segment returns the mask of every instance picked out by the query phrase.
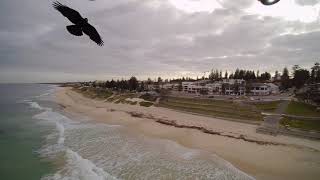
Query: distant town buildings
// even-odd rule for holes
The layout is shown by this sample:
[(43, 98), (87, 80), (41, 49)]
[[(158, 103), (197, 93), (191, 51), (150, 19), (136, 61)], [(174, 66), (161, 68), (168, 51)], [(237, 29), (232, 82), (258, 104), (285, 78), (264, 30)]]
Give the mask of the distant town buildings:
[[(229, 95), (238, 96), (249, 95), (264, 96), (274, 94), (278, 94), (279, 92), (279, 86), (276, 85), (272, 83), (247, 83), (245, 80), (241, 79), (223, 79), (223, 80), (212, 82), (208, 80), (204, 80), (191, 82), (182, 82), (182, 92), (186, 94), (205, 95)], [(167, 84), (162, 86), (166, 89), (169, 89), (166, 87), (170, 87), (173, 85), (169, 85)], [(170, 88), (173, 90), (177, 90), (177, 87), (176, 89)], [(178, 85), (175, 86), (178, 87)]]
[[(219, 95), (242, 96), (248, 95), (259, 96), (265, 96), (279, 93), (279, 86), (273, 83), (257, 83), (247, 82), (242, 79), (222, 79), (214, 81), (210, 80), (185, 81), (172, 83), (139, 81), (136, 87), (140, 87), (140, 91), (158, 92), (162, 89), (171, 91), (180, 92), (186, 95)], [(96, 81), (91, 82), (86, 82), (80, 83), (80, 86), (85, 87), (104, 87), (108, 88), (112, 87), (113, 91), (116, 88), (118, 87), (113, 84), (118, 83), (119, 88), (121, 88), (121, 82), (117, 81), (112, 81), (107, 84), (104, 82)], [(320, 86), (313, 85), (312, 87), (314, 93), (314, 89), (316, 89)]]

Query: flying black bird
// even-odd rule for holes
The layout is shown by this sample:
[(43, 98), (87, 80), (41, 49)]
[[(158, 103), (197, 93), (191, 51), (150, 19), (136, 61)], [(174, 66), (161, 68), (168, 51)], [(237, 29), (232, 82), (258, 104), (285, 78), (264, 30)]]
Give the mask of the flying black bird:
[(97, 43), (99, 46), (103, 46), (104, 43), (102, 39), (95, 28), (91, 25), (88, 23), (88, 19), (86, 18), (82, 18), (82, 17), (79, 12), (64, 5), (57, 1), (53, 3), (53, 7), (57, 10), (64, 16), (68, 18), (74, 25), (65, 26), (67, 27), (68, 32), (76, 36), (82, 36), (83, 34), (84, 33), (90, 37), (90, 39)]
[(279, 2), (281, 0), (257, 0), (260, 1), (262, 4), (267, 5), (272, 5)]

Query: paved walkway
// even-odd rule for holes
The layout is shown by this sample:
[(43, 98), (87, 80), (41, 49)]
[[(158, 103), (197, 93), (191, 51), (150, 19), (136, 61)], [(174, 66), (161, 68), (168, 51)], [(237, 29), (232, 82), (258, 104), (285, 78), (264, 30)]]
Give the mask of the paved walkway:
[(264, 120), (262, 124), (258, 127), (256, 131), (258, 132), (270, 134), (275, 135), (277, 135), (279, 130), (280, 125), (280, 121), (282, 118), (281, 114), (285, 113), (285, 111), (290, 102), (291, 101), (284, 101), (280, 103), (275, 111), (275, 113), (271, 114), (265, 113), (266, 117), (264, 117)]

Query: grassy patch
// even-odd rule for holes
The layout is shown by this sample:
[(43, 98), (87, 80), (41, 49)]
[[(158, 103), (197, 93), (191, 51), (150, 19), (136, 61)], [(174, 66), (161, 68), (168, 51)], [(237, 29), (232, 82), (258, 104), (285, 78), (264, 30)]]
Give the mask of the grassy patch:
[(126, 100), (128, 98), (133, 98), (137, 97), (137, 95), (133, 93), (125, 93), (121, 94), (118, 94), (111, 97), (106, 100), (109, 102), (113, 102), (117, 104), (121, 103), (124, 104), (133, 104), (134, 106), (134, 102)]
[(320, 121), (318, 120), (311, 121), (309, 120), (300, 120), (288, 118), (284, 117), (280, 122), (281, 125), (286, 126), (303, 130), (312, 130), (319, 131), (320, 133)]
[(102, 99), (106, 99), (110, 97), (113, 93), (110, 91), (105, 89), (101, 89), (89, 87), (84, 87), (80, 88), (74, 88), (73, 90), (82, 94), (86, 97), (92, 98), (95, 99), (93, 98)]
[(146, 101), (152, 101), (152, 102), (156, 101), (157, 97), (156, 97), (152, 95), (147, 93), (148, 94), (141, 95), (140, 98), (144, 99)]
[(262, 120), (262, 117), (260, 113), (252, 110), (251, 108), (235, 103), (231, 101), (213, 100), (202, 99), (180, 98), (172, 97), (168, 97), (166, 98), (161, 100), (159, 106), (175, 109), (185, 111), (217, 117), (221, 117), (238, 119), (249, 120)]
[(261, 111), (266, 112), (275, 112), (278, 106), (282, 101), (274, 101), (270, 102), (265, 102), (257, 103), (253, 104), (255, 107)]
[(316, 111), (316, 106), (314, 106), (300, 102), (291, 101), (288, 106), (286, 110), (286, 113), (291, 115), (304, 116), (316, 116), (314, 117), (320, 116), (320, 112)]
[(133, 102), (128, 103), (131, 105), (136, 105), (137, 103), (137, 101), (133, 101)]
[(154, 103), (150, 102), (143, 101), (139, 103), (141, 105), (139, 106), (149, 107), (153, 105), (153, 104)]

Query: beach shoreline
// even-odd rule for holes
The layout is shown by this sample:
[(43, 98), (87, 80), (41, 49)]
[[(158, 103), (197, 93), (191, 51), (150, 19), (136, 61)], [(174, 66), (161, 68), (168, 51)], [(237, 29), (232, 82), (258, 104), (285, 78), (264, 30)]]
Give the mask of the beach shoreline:
[(159, 107), (142, 107), (138, 105), (118, 104), (97, 100), (87, 98), (69, 88), (59, 88), (55, 95), (55, 99), (67, 113), (72, 113), (87, 116), (94, 120), (105, 123), (115, 125), (123, 125), (127, 131), (144, 135), (151, 137), (165, 139), (174, 141), (186, 147), (200, 150), (215, 154), (229, 162), (242, 171), (258, 179), (315, 179), (320, 176), (320, 142), (312, 140), (283, 136), (279, 136), (275, 137), (256, 133), (256, 125), (230, 121), (190, 114)]

